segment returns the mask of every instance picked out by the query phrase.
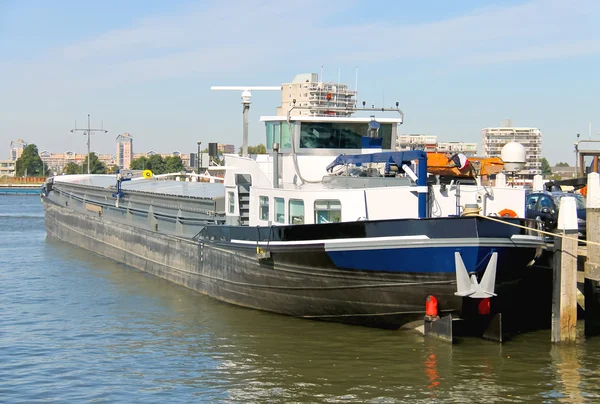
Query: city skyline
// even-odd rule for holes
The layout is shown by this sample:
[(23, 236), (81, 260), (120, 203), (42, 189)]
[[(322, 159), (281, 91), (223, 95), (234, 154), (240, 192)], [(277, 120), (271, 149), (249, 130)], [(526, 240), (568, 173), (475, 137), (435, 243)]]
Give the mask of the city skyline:
[[(588, 139), (588, 123), (592, 121), (592, 138), (600, 141), (600, 118), (594, 94), (600, 90), (600, 83), (593, 79), (600, 52), (600, 33), (593, 28), (600, 13), (600, 4), (593, 1), (468, 1), (457, 3), (438, 1), (422, 5), (405, 2), (321, 2), (247, 4), (243, 2), (212, 3), (178, 0), (173, 2), (145, 1), (89, 3), (63, 2), (47, 3), (37, 0), (26, 2), (9, 1), (0, 3), (0, 77), (4, 78), (1, 106), (4, 118), (0, 122), (0, 145), (22, 137), (42, 150), (86, 152), (86, 138), (69, 132), (75, 120), (82, 123), (90, 113), (93, 128), (102, 122), (109, 133), (92, 135), (92, 148), (99, 153), (114, 153), (114, 140), (119, 133), (131, 132), (138, 150), (176, 150), (194, 153), (196, 141), (241, 144), (242, 121), (240, 93), (210, 91), (210, 85), (278, 85), (289, 82), (297, 73), (323, 72), (325, 81), (340, 81), (355, 90), (355, 72), (358, 65), (358, 100), (381, 106), (399, 102), (406, 119), (399, 132), (431, 134), (444, 140), (479, 142), (482, 128), (497, 126), (502, 119), (511, 118), (517, 127), (537, 127), (544, 133), (543, 154), (553, 165), (562, 160), (574, 164), (573, 144), (577, 133)], [(281, 99), (280, 92), (254, 93), (250, 113), (250, 145), (264, 143), (264, 129), (259, 120), (260, 115), (275, 115)], [(347, 38), (327, 48), (321, 38)]]

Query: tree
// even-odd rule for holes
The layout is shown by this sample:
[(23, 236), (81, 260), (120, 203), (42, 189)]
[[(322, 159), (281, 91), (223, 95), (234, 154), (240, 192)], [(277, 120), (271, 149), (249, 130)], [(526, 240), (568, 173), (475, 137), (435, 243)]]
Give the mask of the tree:
[(70, 162), (63, 168), (62, 172), (68, 175), (75, 174), (81, 174), (83, 171), (81, 166), (74, 162)]
[(148, 165), (147, 169), (150, 169), (153, 173), (154, 174), (161, 174), (165, 173), (165, 162), (162, 156), (158, 154), (154, 154), (148, 158)]
[(18, 178), (26, 175), (30, 177), (41, 177), (45, 175), (47, 168), (41, 159), (39, 155), (37, 146), (34, 144), (28, 144), (25, 148), (17, 161), (16, 160), (15, 174)]
[(83, 166), (82, 164), (84, 173), (87, 172), (88, 162), (88, 157), (90, 161), (90, 174), (106, 174), (107, 168), (105, 164), (98, 159), (97, 155), (93, 151), (84, 159)]
[(108, 168), (108, 173), (111, 174), (117, 173), (117, 171), (121, 168), (117, 165), (115, 164)]
[(549, 163), (546, 158), (542, 158), (541, 161), (541, 168), (542, 174), (543, 176), (547, 176), (552, 174), (552, 169)]
[(165, 169), (166, 173), (169, 173), (180, 172), (186, 169), (185, 168), (182, 161), (180, 156), (168, 156), (170, 157), (166, 157), (164, 161), (165, 165)]
[[(260, 144), (256, 146), (248, 146), (248, 154), (266, 154), (266, 148), (264, 144)], [(240, 156), (242, 153), (242, 147), (240, 147), (239, 152)]]
[(130, 165), (130, 169), (135, 170), (144, 170), (149, 167), (148, 161), (148, 157), (142, 156), (138, 158), (131, 161)]
[(556, 167), (570, 167), (570, 165), (566, 162), (560, 162), (556, 164)]

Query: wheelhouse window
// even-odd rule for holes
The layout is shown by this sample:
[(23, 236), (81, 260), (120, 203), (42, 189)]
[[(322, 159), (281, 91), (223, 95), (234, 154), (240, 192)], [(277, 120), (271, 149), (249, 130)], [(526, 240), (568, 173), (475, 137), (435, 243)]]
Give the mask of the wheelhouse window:
[(235, 205), (234, 192), (228, 192), (228, 212), (231, 214), (233, 214), (235, 210)]
[(285, 203), (283, 198), (274, 198), (274, 211), (275, 217), (274, 215), (275, 222), (280, 223), (285, 223)]
[(269, 198), (266, 196), (260, 196), (259, 199), (259, 216), (260, 220), (267, 221), (269, 220)]
[[(362, 137), (368, 137), (369, 124), (365, 122), (301, 122), (300, 144), (300, 148), (344, 149), (362, 149)], [(381, 124), (377, 135), (383, 139), (382, 149), (391, 149), (393, 124), (390, 123)]]
[(289, 204), (289, 224), (304, 224), (304, 202), (301, 200), (290, 199)]
[[(273, 143), (278, 142), (280, 145), (280, 149), (291, 149), (291, 134), (290, 127), (287, 122), (266, 122), (266, 149), (272, 149)], [(293, 123), (292, 128), (293, 130)]]
[(322, 223), (336, 223), (341, 222), (341, 204), (339, 200), (316, 200), (315, 203), (315, 223), (321, 224)]

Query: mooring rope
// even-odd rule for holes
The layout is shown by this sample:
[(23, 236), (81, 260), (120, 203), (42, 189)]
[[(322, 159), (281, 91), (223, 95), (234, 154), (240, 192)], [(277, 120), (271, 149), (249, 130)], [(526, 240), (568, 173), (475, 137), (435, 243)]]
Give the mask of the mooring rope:
[(554, 233), (530, 227), (508, 222), (503, 220), (488, 216), (479, 215), (479, 217), (507, 225), (520, 228), (527, 230), (534, 231), (539, 233), (548, 235), (554, 237), (558, 237), (563, 239), (575, 241), (584, 243), (587, 245), (593, 245), (600, 246), (600, 243), (567, 236), (563, 234), (558, 233)]

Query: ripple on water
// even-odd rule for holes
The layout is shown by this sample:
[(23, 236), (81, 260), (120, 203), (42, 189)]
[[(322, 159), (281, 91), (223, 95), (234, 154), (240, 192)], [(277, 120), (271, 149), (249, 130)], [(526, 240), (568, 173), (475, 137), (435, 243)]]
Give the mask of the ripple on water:
[(0, 386), (2, 402), (88, 402), (307, 402), (509, 402), (600, 401), (598, 383), (600, 376), (600, 341), (593, 339), (572, 349), (558, 349), (550, 344), (548, 331), (522, 335), (503, 345), (470, 339), (453, 346), (424, 339), (413, 333), (376, 330), (289, 318), (231, 306), (64, 244), (45, 235), (42, 208), (37, 197), (0, 197)]

